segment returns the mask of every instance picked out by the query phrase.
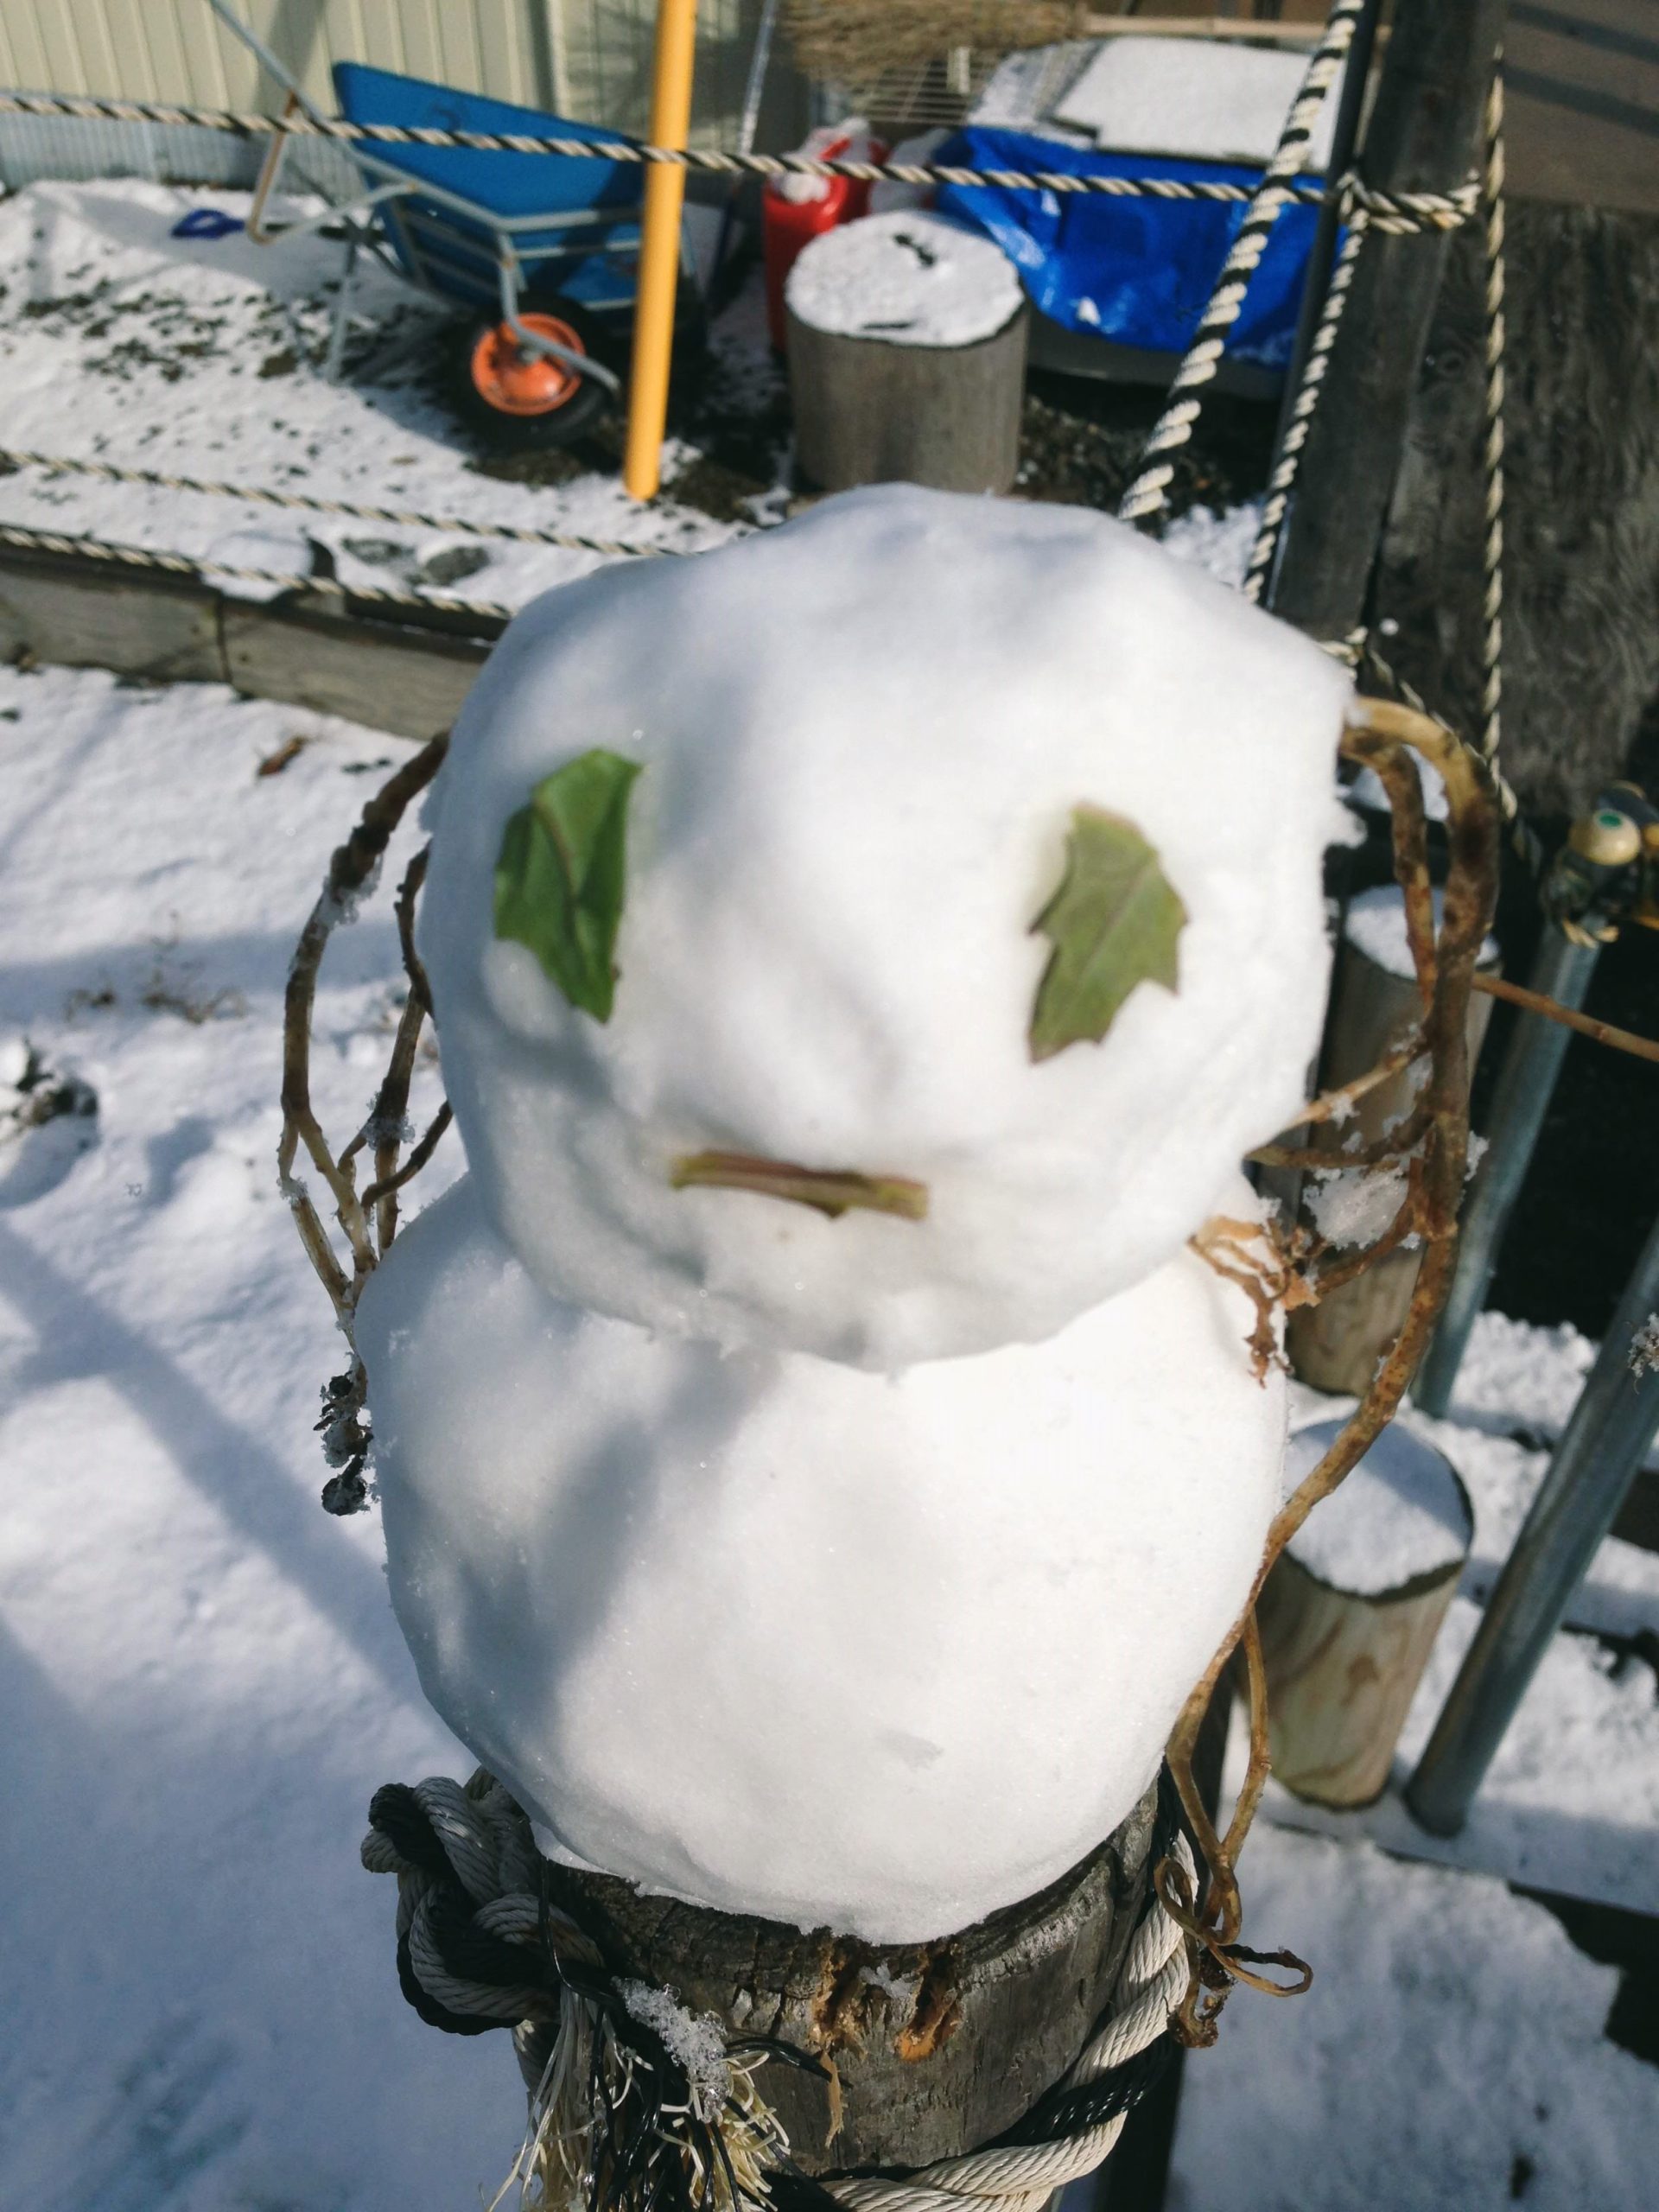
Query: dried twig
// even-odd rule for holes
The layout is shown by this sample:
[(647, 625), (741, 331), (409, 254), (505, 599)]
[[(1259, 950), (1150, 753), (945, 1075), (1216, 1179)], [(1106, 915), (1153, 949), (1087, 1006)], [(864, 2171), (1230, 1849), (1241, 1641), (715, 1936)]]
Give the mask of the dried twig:
[[(1292, 1990), (1243, 1969), (1266, 1961), (1237, 1944), (1240, 1909), (1234, 1867), (1267, 1772), (1266, 1739), (1253, 1688), (1250, 1761), (1244, 1786), (1224, 1840), (1217, 1833), (1194, 1782), (1192, 1763), (1199, 1730), (1222, 1675), (1242, 1641), (1254, 1667), (1255, 1606), (1268, 1573), (1311, 1510), (1345, 1478), (1395, 1414), (1426, 1345), (1449, 1287), (1467, 1150), (1467, 1002), (1496, 899), (1498, 808), (1489, 773), (1478, 755), (1428, 715), (1395, 703), (1362, 699), (1351, 709), (1343, 755), (1376, 772), (1394, 805), (1395, 868), (1407, 906), (1408, 931), (1424, 1007), (1421, 1041), (1431, 1070), (1421, 1098), (1384, 1146), (1340, 1159), (1343, 1166), (1409, 1160), (1406, 1196), (1388, 1231), (1359, 1256), (1301, 1276), (1305, 1295), (1314, 1297), (1353, 1277), (1414, 1234), (1426, 1247), (1408, 1313), (1399, 1336), (1343, 1432), (1275, 1517), (1246, 1605), (1183, 1708), (1168, 1745), (1169, 1764), (1207, 1872), (1199, 1895), (1188, 1897), (1169, 1860), (1159, 1870), (1160, 1894), (1186, 1929), (1192, 1973), (1177, 2024), (1189, 2043), (1213, 2041), (1217, 2013), (1234, 1980), (1289, 1994)], [(1433, 939), (1421, 790), (1412, 752), (1438, 769), (1447, 788), (1450, 861), (1439, 941)], [(1332, 1155), (1271, 1146), (1262, 1155), (1288, 1163), (1331, 1166)]]
[[(415, 958), (409, 920), (425, 855), (412, 864), (399, 893), (399, 925), (407, 963), (412, 961), (410, 991), (388, 1071), (369, 1122), (336, 1160), (312, 1108), (309, 1088), (310, 1035), (318, 974), (324, 950), (336, 924), (353, 914), (357, 902), (371, 887), (389, 842), (409, 806), (435, 775), (448, 745), (448, 733), (433, 739), (373, 796), (347, 841), (336, 849), (291, 963), (285, 999), (282, 1096), (283, 1123), (278, 1150), (278, 1173), (307, 1251), (342, 1322), (348, 1325), (358, 1292), (395, 1231), (394, 1171), (420, 1025), (429, 1004), (424, 973)], [(349, 1246), (350, 1272), (341, 1266), (308, 1191), (293, 1171), (301, 1145), (334, 1200), (335, 1215)], [(378, 1243), (371, 1231), (369, 1211), (355, 1189), (354, 1154), (372, 1140), (379, 1180), (389, 1187), (376, 1191)]]
[(1474, 988), (1554, 1021), (1604, 1045), (1652, 1062), (1659, 1062), (1659, 1042), (1565, 1007), (1555, 1000), (1494, 976), (1478, 973), (1472, 981)]

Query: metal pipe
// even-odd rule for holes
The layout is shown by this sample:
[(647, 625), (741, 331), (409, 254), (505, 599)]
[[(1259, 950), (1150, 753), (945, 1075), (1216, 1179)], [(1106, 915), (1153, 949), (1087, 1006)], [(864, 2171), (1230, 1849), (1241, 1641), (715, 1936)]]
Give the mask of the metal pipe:
[[(677, 166), (653, 163), (646, 172), (623, 474), (624, 487), (635, 500), (652, 500), (659, 489), (661, 447), (665, 428), (677, 290), (680, 270), (682, 213), (686, 172)], [(686, 144), (690, 115), (697, 0), (658, 0), (657, 32), (649, 130), (652, 144), (680, 149)]]
[[(1537, 1014), (1521, 1014), (1516, 1020), (1495, 1091), (1485, 1151), (1464, 1209), (1457, 1262), (1445, 1310), (1413, 1389), (1414, 1402), (1422, 1411), (1440, 1417), (1446, 1414), (1473, 1325), (1484, 1304), (1503, 1240), (1532, 1158), (1572, 1033)], [(1572, 1010), (1581, 1008), (1601, 948), (1572, 943), (1553, 921), (1546, 919), (1529, 986)]]
[(592, 377), (615, 397), (620, 397), (621, 382), (615, 373), (588, 353), (569, 347), (527, 327), (519, 318), (519, 265), (512, 248), (505, 244), (497, 264), (502, 319), (520, 350), (533, 359), (551, 359), (584, 377)]
[(746, 85), (738, 137), (738, 150), (746, 154), (753, 150), (771, 55), (779, 0), (764, 0)]
[(1659, 1364), (1637, 1357), (1636, 1341), (1659, 1306), (1659, 1227), (1656, 1224), (1610, 1325), (1596, 1363), (1551, 1459), (1548, 1471), (1508, 1558), (1427, 1748), (1404, 1792), (1408, 1808), (1422, 1826), (1438, 1834), (1453, 1834), (1462, 1827), (1492, 1758), (1659, 1427)]
[(224, 0), (207, 0), (211, 10), (233, 35), (249, 49), (275, 82), (280, 86), (293, 102), (313, 121), (323, 121), (319, 111), (308, 100), (296, 79), (249, 27), (242, 23)]

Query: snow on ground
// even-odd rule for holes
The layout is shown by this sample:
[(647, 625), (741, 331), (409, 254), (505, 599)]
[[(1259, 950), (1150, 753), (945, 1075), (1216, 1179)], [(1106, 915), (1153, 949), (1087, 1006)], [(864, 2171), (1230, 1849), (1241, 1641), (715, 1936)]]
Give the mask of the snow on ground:
[[(697, 512), (632, 503), (613, 476), (592, 473), (537, 489), (480, 474), (458, 447), (455, 416), (430, 390), (435, 339), (447, 321), (442, 307), (365, 257), (355, 299), (373, 327), (355, 338), (351, 381), (332, 385), (304, 365), (323, 346), (344, 249), (312, 233), (260, 247), (238, 232), (216, 240), (170, 236), (181, 217), (201, 207), (245, 215), (247, 194), (120, 181), (36, 184), (0, 203), (0, 373), (7, 389), (3, 442), (17, 448), (613, 539), (685, 547), (716, 543), (731, 533)], [(299, 575), (312, 573), (311, 540), (330, 550), (345, 583), (432, 589), (512, 605), (595, 565), (594, 556), (270, 510), (218, 497), (99, 483), (27, 469), (0, 481), (0, 520), (175, 550), (194, 557)], [(315, 212), (318, 202), (279, 203), (278, 217)], [(479, 564), (460, 577), (449, 565), (460, 553)]]
[[(126, 690), (102, 672), (0, 673), (0, 1033), (24, 1033), (48, 1069), (92, 1084), (96, 1122), (48, 1123), (0, 1147), (0, 1681), (8, 1741), (0, 1842), (9, 1893), (0, 1944), (9, 2026), (0, 2043), (0, 2203), (46, 2209), (96, 2201), (153, 2212), (471, 2204), (510, 2158), (518, 2100), (506, 2050), (423, 2031), (396, 1992), (389, 1891), (354, 1863), (370, 1793), (383, 1780), (468, 1765), (423, 1702), (386, 1602), (377, 1525), (330, 1522), (316, 1502), (324, 1470), (309, 1426), (340, 1346), (275, 1187), (278, 1020), (288, 954), (333, 844), (399, 746), (369, 732), (214, 689)], [(385, 909), (347, 934), (322, 994), (321, 1096), (335, 1126), (359, 1116), (372, 1085), (399, 969)], [(311, 741), (278, 776), (255, 771), (295, 733)]]
[[(512, 2158), (519, 2104), (504, 2042), (442, 2037), (420, 2025), (396, 1993), (390, 1885), (359, 1872), (355, 1848), (374, 1786), (471, 1764), (423, 1705), (385, 1594), (378, 1521), (330, 1522), (315, 1502), (325, 1471), (309, 1427), (339, 1344), (273, 1185), (279, 1001), (289, 950), (333, 844), (398, 745), (370, 732), (206, 686), (141, 690), (95, 672), (0, 671), (0, 1029), (98, 1093), (96, 1124), (51, 1122), (0, 1149), (0, 1656), (10, 1743), (0, 1833), (10, 1909), (0, 1928), (0, 1985), (14, 1994), (0, 2062), (0, 2202), (44, 2209), (101, 2200), (156, 2212), (363, 2212), (472, 2205)], [(1573, 1953), (1550, 1920), (1499, 1886), (1262, 1827), (1244, 1860), (1251, 1935), (1311, 1955), (1321, 1980), (1300, 2005), (1237, 1996), (1218, 2049), (1192, 2065), (1179, 2158), (1184, 2206), (1306, 2212), (1459, 2212), (1506, 2202), (1517, 2158), (1537, 2168), (1526, 2202), (1612, 2206), (1641, 2201), (1623, 2173), (1659, 2118), (1656, 2075), (1599, 2037), (1613, 1977)], [(1516, 1734), (1539, 1822), (1557, 1824), (1570, 1884), (1616, 1770), (1655, 1772), (1652, 1681), (1638, 1663), (1613, 1682), (1595, 1645), (1572, 1640), (1557, 1651), (1577, 1686)], [(318, 1096), (329, 1126), (347, 1126), (367, 1102), (398, 981), (384, 899), (331, 953), (320, 1001)], [(1498, 1426), (1503, 1373), (1529, 1423), (1562, 1410), (1584, 1361), (1578, 1339), (1488, 1320), (1477, 1344), (1471, 1413)], [(1459, 1455), (1508, 1452), (1511, 1503), (1535, 1478), (1541, 1456), (1476, 1427), (1459, 1427)], [(1652, 1869), (1656, 1810), (1630, 1780), (1635, 1843)], [(277, 775), (255, 773), (295, 734), (309, 741)], [(439, 1152), (434, 1192), (460, 1164)]]
[(1168, 2208), (1174, 2212), (1497, 2212), (1520, 2202), (1531, 2212), (1632, 2212), (1652, 2201), (1652, 2147), (1659, 2125), (1659, 2072), (1602, 2038), (1618, 1975), (1579, 1954), (1552, 1915), (1491, 1878), (1399, 1864), (1368, 1845), (1344, 1846), (1258, 1827), (1243, 1859), (1249, 1939), (1263, 1949), (1285, 1942), (1315, 1964), (1315, 1982), (1305, 1998), (1279, 2002), (1242, 1988), (1230, 1999), (1216, 2048), (1188, 2055)]
[[(343, 255), (340, 245), (310, 233), (258, 247), (240, 232), (216, 239), (172, 238), (174, 226), (196, 208), (246, 215), (248, 194), (124, 180), (38, 183), (0, 202), (0, 372), (8, 396), (0, 442), (14, 448), (637, 543), (709, 546), (733, 535), (730, 528), (672, 501), (675, 471), (696, 459), (693, 448), (671, 440), (664, 454), (669, 496), (646, 508), (629, 500), (613, 473), (587, 472), (536, 487), (486, 475), (469, 460), (440, 373), (453, 316), (368, 258), (360, 265), (347, 381), (330, 385), (307, 364), (321, 359)], [(512, 605), (598, 565), (594, 555), (273, 509), (216, 496), (94, 481), (27, 469), (0, 478), (0, 522), (104, 537), (276, 574), (311, 575), (323, 547), (346, 585), (433, 590)], [(758, 282), (721, 315), (711, 336), (719, 385), (734, 408), (764, 398), (774, 381)], [(1261, 512), (1255, 500), (1218, 515), (1198, 507), (1166, 533), (1172, 550), (1233, 583), (1241, 581)], [(755, 522), (779, 521), (791, 497), (783, 484), (750, 503)], [(278, 201), (279, 219), (315, 212), (317, 201)], [(252, 598), (268, 594), (251, 583), (224, 587)]]
[[(1568, 1608), (1570, 1634), (1557, 1637), (1515, 1719), (1460, 1837), (1432, 1838), (1407, 1815), (1397, 1794), (1424, 1745), (1478, 1624), (1480, 1606), (1507, 1557), (1597, 1349), (1570, 1325), (1536, 1328), (1491, 1312), (1478, 1318), (1459, 1378), (1451, 1418), (1437, 1421), (1408, 1407), (1401, 1423), (1441, 1450), (1463, 1478), (1475, 1515), (1474, 1539), (1459, 1591), (1403, 1729), (1389, 1793), (1375, 1807), (1341, 1816), (1304, 1805), (1271, 1782), (1263, 1802), (1264, 1818), (1327, 1834), (1370, 1837), (1390, 1850), (1648, 1912), (1659, 1912), (1659, 1686), (1649, 1661), (1659, 1630), (1659, 1555), (1613, 1536), (1605, 1541)], [(1351, 1405), (1294, 1386), (1293, 1428)], [(1236, 1735), (1229, 1763), (1233, 1779), (1243, 1777), (1243, 1744)]]
[[(274, 1187), (280, 999), (289, 952), (333, 844), (401, 746), (371, 731), (207, 687), (138, 690), (93, 671), (0, 674), (0, 1084), (16, 1079), (26, 1036), (47, 1076), (89, 1084), (99, 1109), (9, 1134), (0, 1103), (0, 1670), (10, 1754), (0, 1821), (10, 1910), (0, 1924), (10, 2033), (0, 2044), (0, 2201), (47, 2211), (99, 2201), (148, 2212), (431, 2212), (487, 2198), (516, 2147), (522, 2102), (504, 2040), (446, 2038), (420, 2025), (396, 1993), (390, 1885), (359, 1872), (355, 1848), (374, 1786), (471, 1764), (423, 1703), (385, 1596), (378, 1522), (327, 1520), (311, 1421), (339, 1344)], [(1217, 2048), (1189, 2066), (1175, 2172), (1180, 2212), (1478, 2212), (1486, 2205), (1634, 2207), (1649, 2193), (1636, 2162), (1655, 2139), (1659, 2079), (1601, 2037), (1615, 1976), (1574, 1951), (1553, 1919), (1494, 1880), (1290, 1833), (1263, 1820), (1243, 1861), (1250, 1937), (1300, 1949), (1319, 1970), (1305, 2001), (1236, 1997)], [(0, 205), (0, 335), (9, 442), (608, 536), (707, 543), (724, 533), (702, 516), (635, 508), (602, 476), (533, 491), (472, 470), (409, 354), (340, 389), (291, 367), (325, 326), (314, 295), (338, 265), (337, 246), (171, 240), (181, 212), (246, 198), (124, 183), (37, 187)], [(1643, 1661), (1584, 1636), (1559, 1640), (1455, 1853), (1470, 1866), (1653, 1907), (1659, 1861), (1655, 1683)], [(1475, 1554), (1405, 1739), (1418, 1746), (1594, 1351), (1580, 1336), (1484, 1317), (1448, 1423), (1413, 1422), (1447, 1447), (1474, 1496)], [(0, 518), (301, 570), (312, 537), (334, 549), (346, 581), (413, 582), (458, 539), (26, 473), (0, 480)], [(331, 954), (319, 1002), (318, 1101), (334, 1128), (364, 1110), (394, 1014), (400, 971), (384, 899)], [(1626, 1637), (1659, 1629), (1659, 1560), (1610, 1539), (1573, 1609), (1583, 1628)], [(486, 566), (447, 587), (512, 602), (592, 564), (586, 556), (491, 547)], [(1184, 518), (1171, 542), (1236, 582), (1257, 519), (1247, 508)], [(428, 308), (378, 275), (367, 296), (391, 353), (428, 335)], [(255, 773), (296, 734), (308, 741), (277, 774)], [(427, 1182), (435, 1196), (461, 1166), (442, 1148)]]

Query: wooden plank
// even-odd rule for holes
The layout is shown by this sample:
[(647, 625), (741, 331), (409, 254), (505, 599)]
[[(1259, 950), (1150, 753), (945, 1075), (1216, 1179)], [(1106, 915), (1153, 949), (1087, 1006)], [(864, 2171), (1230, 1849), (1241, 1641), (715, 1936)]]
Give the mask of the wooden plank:
[(0, 549), (0, 658), (28, 652), (39, 660), (72, 666), (96, 666), (152, 682), (226, 682), (244, 693), (340, 715), (396, 736), (423, 741), (452, 722), (490, 648), (487, 641), (442, 630), (365, 620), (315, 603), (256, 603), (225, 599), (197, 580), (151, 572), (118, 572), (88, 560)]
[(188, 580), (159, 576), (140, 584), (88, 563), (75, 563), (0, 550), (0, 654), (10, 658), (25, 651), (41, 660), (73, 666), (103, 666), (122, 674), (157, 681), (221, 681), (224, 674), (214, 595)]
[[(1444, 240), (1421, 234), (1371, 237), (1359, 259), (1346, 314), (1330, 357), (1320, 406), (1313, 418), (1271, 601), (1274, 610), (1319, 639), (1342, 639), (1361, 618), (1385, 517), (1404, 448), (1407, 423), (1445, 257)], [(1385, 191), (1449, 192), (1460, 184), (1471, 168), (1506, 0), (1399, 0), (1359, 166), (1370, 183)]]
[(220, 625), (226, 680), (250, 696), (279, 699), (351, 719), (395, 735), (425, 741), (452, 723), (489, 648), (482, 643), (351, 621), (334, 614), (290, 607), (281, 610), (228, 600), (221, 601)]

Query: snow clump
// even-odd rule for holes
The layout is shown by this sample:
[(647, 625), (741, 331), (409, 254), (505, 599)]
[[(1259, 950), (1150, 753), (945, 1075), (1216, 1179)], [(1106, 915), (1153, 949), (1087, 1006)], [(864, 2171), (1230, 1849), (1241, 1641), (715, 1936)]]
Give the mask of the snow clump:
[[(1331, 773), (1349, 680), (1317, 647), (1134, 531), (1089, 512), (888, 486), (840, 496), (791, 524), (695, 559), (617, 564), (547, 595), (515, 620), (470, 695), (441, 778), (421, 928), (451, 1096), (483, 1210), (545, 1291), (605, 1315), (732, 1348), (797, 1351), (886, 1370), (1045, 1338), (1167, 1262), (1213, 1211), (1242, 1154), (1294, 1120), (1319, 1032), (1328, 962), (1319, 864), (1335, 819)], [(506, 825), (551, 772), (598, 747), (634, 763), (613, 1008), (604, 1021), (568, 1002), (528, 945), (495, 937), (493, 888)], [(1147, 840), (1182, 908), (1175, 988), (1139, 982), (1104, 1034), (1034, 1062), (1027, 1033), (1052, 945), (1033, 925), (1059, 887), (1079, 806), (1119, 817)], [(708, 1151), (924, 1185), (925, 1219), (859, 1209), (836, 1218), (766, 1192), (674, 1185), (675, 1162)]]
[(902, 210), (876, 214), (823, 232), (806, 245), (790, 269), (785, 295), (789, 308), (804, 324), (826, 334), (912, 346), (957, 347), (982, 341), (1004, 328), (1024, 305), (1019, 275), (999, 245), (968, 225), (935, 213)]
[[(542, 1847), (697, 1904), (897, 1943), (955, 1931), (1058, 1878), (1116, 1828), (1150, 1782), (1179, 1708), (1248, 1592), (1278, 1494), (1287, 1412), (1282, 1377), (1255, 1380), (1244, 1344), (1254, 1317), (1244, 1296), (1186, 1251), (1046, 1343), (916, 1366), (891, 1379), (801, 1353), (721, 1351), (581, 1310), (543, 1290), (496, 1236), (476, 1176), (455, 1186), (403, 1233), (362, 1294), (357, 1338), (369, 1373), (392, 1600), (432, 1706), (531, 1814)], [(1222, 1195), (1234, 1211), (1249, 1204), (1241, 1184)]]

